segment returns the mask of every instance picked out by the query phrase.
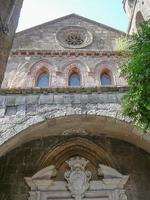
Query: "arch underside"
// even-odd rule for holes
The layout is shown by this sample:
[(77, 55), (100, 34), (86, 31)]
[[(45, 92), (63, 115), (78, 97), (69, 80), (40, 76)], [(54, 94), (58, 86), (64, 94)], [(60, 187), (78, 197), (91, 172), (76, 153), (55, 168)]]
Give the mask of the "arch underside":
[[(40, 194), (44, 195), (41, 199), (46, 200), (45, 195), (48, 199), (52, 199), (54, 193), (60, 197), (61, 192), (64, 192), (65, 198), (73, 199), (70, 195), (70, 191), (66, 190), (66, 180), (64, 179), (64, 175), (68, 168), (66, 161), (78, 157), (83, 158), (90, 161), (86, 168), (92, 172), (92, 179), (90, 183), (90, 187), (87, 193), (89, 200), (93, 186), (102, 184), (106, 187), (109, 182), (114, 186), (114, 181), (118, 180), (118, 176), (115, 180), (112, 175), (105, 177), (104, 173), (99, 172), (99, 166), (104, 165), (107, 167), (115, 169), (124, 176), (126, 181), (127, 181), (126, 177), (129, 177), (129, 181), (121, 189), (128, 198), (130, 200), (136, 195), (138, 195), (137, 200), (142, 199), (143, 192), (146, 197), (149, 197), (149, 191), (141, 187), (144, 186), (149, 185), (149, 169), (150, 163), (149, 154), (137, 147), (145, 148), (148, 144), (136, 134), (131, 124), (109, 117), (90, 115), (70, 115), (46, 120), (42, 122), (35, 124), (20, 132), (2, 145), (0, 148), (1, 155), (0, 160), (0, 170), (1, 184), (4, 188), (5, 184), (9, 185), (6, 191), (2, 188), (2, 194), (0, 190), (0, 198), (4, 196), (11, 196), (13, 200), (16, 198), (22, 200), (25, 195), (26, 199), (30, 199), (29, 194), (35, 196), (31, 199), (36, 199), (36, 190), (31, 186), (38, 185)], [(49, 175), (44, 170), (52, 166), (55, 167), (57, 174), (52, 180), (57, 187), (51, 187)], [(107, 187), (107, 196), (106, 200), (111, 199), (117, 200), (116, 196), (109, 198), (111, 195), (111, 191), (116, 191), (116, 189), (113, 190)], [(99, 191), (95, 192), (91, 194), (97, 195), (97, 192), (101, 192), (101, 197), (106, 191), (104, 187), (99, 187)], [(37, 174), (43, 176), (38, 179)], [(139, 190), (133, 190), (139, 186)], [(43, 170), (46, 174), (42, 175)], [(27, 184), (30, 186), (27, 189)], [(61, 182), (61, 188), (59, 187)], [(47, 185), (49, 188), (47, 191)]]
[(148, 152), (150, 152), (149, 134), (141, 136), (139, 131), (135, 128), (131, 122), (127, 122), (116, 119), (112, 117), (105, 116), (89, 115), (69, 115), (71, 116), (54, 117), (56, 118), (46, 119), (41, 122), (33, 124), (27, 128), (19, 132), (15, 135), (11, 137), (0, 146), (0, 156), (1, 156), (21, 145), (28, 142), (41, 138), (52, 136), (74, 136), (78, 137), (83, 136), (101, 136), (113, 138), (125, 141), (134, 145)]

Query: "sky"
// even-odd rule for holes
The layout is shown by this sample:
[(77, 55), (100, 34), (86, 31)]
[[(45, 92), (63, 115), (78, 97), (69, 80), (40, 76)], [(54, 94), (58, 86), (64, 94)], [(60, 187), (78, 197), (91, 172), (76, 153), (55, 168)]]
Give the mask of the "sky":
[(21, 12), (19, 23), (17, 30), (17, 32), (38, 25), (52, 20), (72, 13), (75, 13), (82, 16), (107, 25), (126, 32), (127, 31), (128, 21), (127, 17), (123, 9), (122, 0), (24, 0), (23, 6)]

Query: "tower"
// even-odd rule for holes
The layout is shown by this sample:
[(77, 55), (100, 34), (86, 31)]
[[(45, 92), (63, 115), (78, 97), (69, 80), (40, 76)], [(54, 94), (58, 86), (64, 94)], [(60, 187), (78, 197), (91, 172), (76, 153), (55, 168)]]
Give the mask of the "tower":
[(1, 86), (6, 68), (7, 61), (10, 51), (12, 47), (12, 43), (14, 38), (15, 33), (18, 23), (20, 12), (22, 6), (23, 0), (1, 0), (0, 3), (0, 86)]
[(133, 34), (131, 33), (136, 33), (139, 25), (142, 22), (150, 19), (150, 1), (148, 0), (124, 0), (123, 3), (124, 9), (129, 19), (128, 33)]

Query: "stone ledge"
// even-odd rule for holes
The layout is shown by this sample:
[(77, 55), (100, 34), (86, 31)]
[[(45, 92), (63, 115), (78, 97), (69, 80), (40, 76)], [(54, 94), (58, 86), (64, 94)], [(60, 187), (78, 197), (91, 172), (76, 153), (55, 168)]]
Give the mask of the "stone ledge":
[(94, 92), (100, 93), (111, 92), (126, 92), (128, 91), (128, 87), (126, 86), (122, 87), (111, 86), (107, 86), (109, 87), (99, 87), (83, 88), (79, 87), (73, 88), (70, 87), (66, 88), (32, 88), (24, 89), (20, 88), (18, 89), (14, 88), (10, 89), (0, 89), (0, 95), (11, 94), (33, 94), (31, 95), (40, 94), (57, 93), (85, 93), (90, 94)]

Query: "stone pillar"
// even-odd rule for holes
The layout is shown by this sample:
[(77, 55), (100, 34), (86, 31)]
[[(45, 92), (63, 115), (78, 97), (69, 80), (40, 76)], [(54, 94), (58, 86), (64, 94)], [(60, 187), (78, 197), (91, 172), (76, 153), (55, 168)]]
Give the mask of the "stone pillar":
[(15, 32), (17, 27), (20, 14), (20, 11), (22, 6), (23, 0), (1, 0), (0, 3), (0, 87), (3, 79), (7, 61), (12, 45), (13, 40)]

